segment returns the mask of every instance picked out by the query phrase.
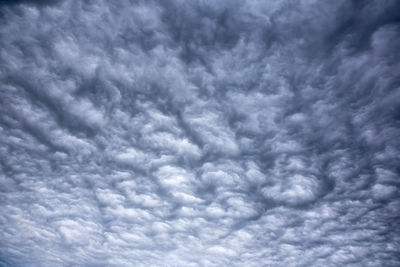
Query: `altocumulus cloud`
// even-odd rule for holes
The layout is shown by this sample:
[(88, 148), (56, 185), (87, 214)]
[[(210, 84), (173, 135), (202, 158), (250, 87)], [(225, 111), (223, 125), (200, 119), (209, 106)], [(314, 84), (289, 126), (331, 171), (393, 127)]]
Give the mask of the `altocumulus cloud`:
[(189, 1), (178, 0), (158, 1), (77, 1), (72, 0), (42, 1), (0, 1), (0, 266), (400, 266), (400, 163), (400, 2), (396, 0), (376, 1), (348, 0), (326, 1), (301, 0), (257, 1), (253, 0)]

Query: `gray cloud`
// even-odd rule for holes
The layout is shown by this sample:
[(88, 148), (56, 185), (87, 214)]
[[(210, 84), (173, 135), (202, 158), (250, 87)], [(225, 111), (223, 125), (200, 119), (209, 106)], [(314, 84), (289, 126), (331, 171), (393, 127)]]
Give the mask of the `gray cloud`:
[(64, 1), (0, 1), (0, 245), (0, 266), (339, 266), (398, 266), (400, 262), (399, 131), (400, 108), (399, 3), (395, 1), (298, 1), (284, 0), (267, 3), (256, 1)]

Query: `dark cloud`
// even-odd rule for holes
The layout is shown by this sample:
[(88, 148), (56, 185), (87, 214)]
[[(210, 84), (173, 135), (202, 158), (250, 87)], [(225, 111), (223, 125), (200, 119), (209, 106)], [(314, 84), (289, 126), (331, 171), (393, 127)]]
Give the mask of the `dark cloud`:
[(34, 6), (46, 6), (55, 5), (61, 2), (63, 0), (0, 0), (0, 6), (8, 5), (9, 6), (24, 4)]
[(0, 192), (0, 266), (228, 266), (399, 266), (400, 247), (399, 148), (400, 73), (399, 58), (400, 30), (398, 1), (298, 1), (284, 0), (267, 3), (256, 1), (65, 1), (0, 1)]

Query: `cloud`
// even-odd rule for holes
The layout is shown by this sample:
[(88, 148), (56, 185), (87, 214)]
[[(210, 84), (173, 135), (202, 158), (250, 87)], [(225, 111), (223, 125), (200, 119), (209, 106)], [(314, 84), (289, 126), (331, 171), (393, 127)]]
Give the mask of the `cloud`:
[(330, 2), (280, 0), (273, 3), (250, 1), (85, 1), (64, 0), (60, 1), (0, 1), (0, 223), (0, 265), (9, 266), (228, 266), (399, 266), (399, 167), (399, 58), (400, 28), (397, 1), (340, 1)]

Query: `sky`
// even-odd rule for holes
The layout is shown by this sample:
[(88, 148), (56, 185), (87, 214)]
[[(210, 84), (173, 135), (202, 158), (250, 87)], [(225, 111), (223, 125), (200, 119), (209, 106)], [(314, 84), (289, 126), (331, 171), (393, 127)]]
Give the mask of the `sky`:
[(0, 0), (0, 266), (327, 266), (400, 266), (400, 0), (277, 0), (271, 1), (249, 0), (121, 0), (117, 1), (95, 0)]

